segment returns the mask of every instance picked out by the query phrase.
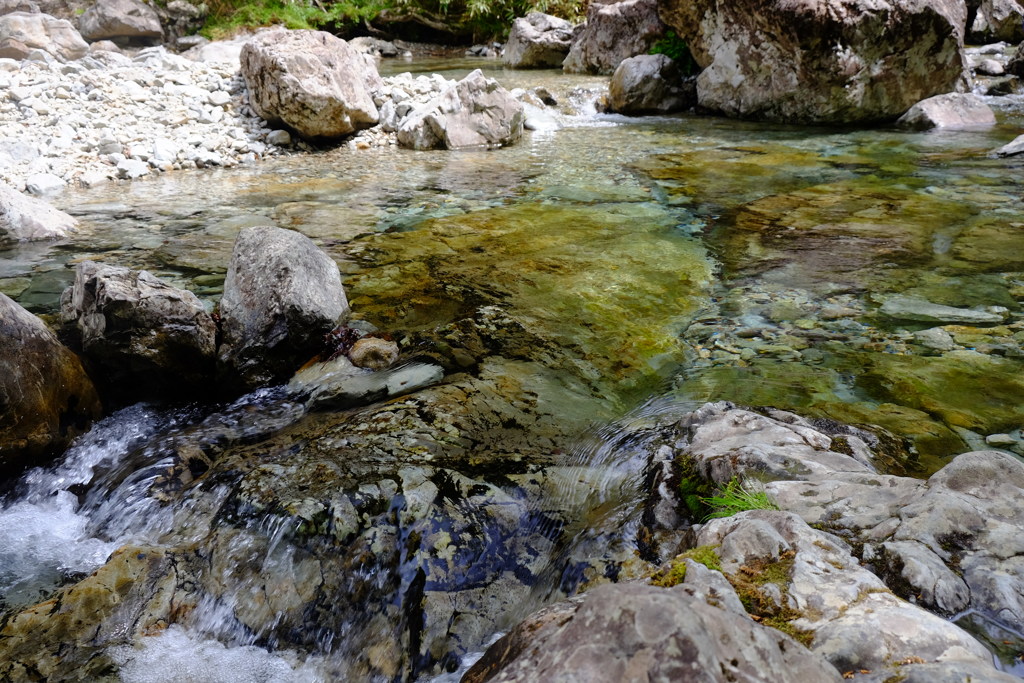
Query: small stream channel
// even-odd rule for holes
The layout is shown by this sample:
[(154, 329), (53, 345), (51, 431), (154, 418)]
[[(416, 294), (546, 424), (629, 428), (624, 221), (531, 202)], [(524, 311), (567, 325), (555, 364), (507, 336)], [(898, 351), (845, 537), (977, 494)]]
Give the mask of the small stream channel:
[[(985, 156), (1024, 129), (1021, 101), (994, 99), (1001, 123), (985, 131), (919, 133), (787, 127), (688, 115), (635, 119), (592, 113), (605, 79), (563, 76), (560, 72), (510, 72), (486, 69), (508, 88), (544, 85), (562, 104), (516, 147), (486, 153), (335, 149), (227, 170), (179, 172), (147, 180), (64, 193), (54, 201), (80, 219), (84, 229), (67, 243), (21, 245), (0, 252), (0, 289), (37, 314), (52, 315), (78, 261), (88, 259), (145, 269), (196, 292), (212, 308), (219, 297), (234, 237), (245, 226), (271, 223), (307, 234), (339, 262), (354, 313), (411, 347), (468, 355), (465, 371), (451, 373), (441, 385), (384, 406), (317, 412), (281, 389), (263, 390), (224, 406), (127, 406), (95, 426), (51, 468), (29, 471), (0, 505), (0, 568), (0, 606), (16, 612), (81, 581), (101, 566), (142, 566), (152, 592), (138, 596), (133, 620), (108, 619), (81, 662), (84, 671), (115, 680), (289, 681), (427, 679), (452, 670), (527, 613), (597, 582), (641, 575), (650, 565), (636, 553), (643, 471), (652, 446), (646, 425), (710, 399), (776, 406), (809, 415), (882, 425), (917, 449), (921, 477), (995, 433), (1019, 438), (1024, 422), (1024, 176), (1021, 162)], [(884, 314), (880, 307), (897, 295), (955, 307), (997, 310), (1006, 321), (990, 326), (944, 325), (941, 345), (922, 332), (940, 326)], [(461, 77), (480, 61), (388, 65)], [(151, 625), (141, 638), (132, 630), (151, 616)]]

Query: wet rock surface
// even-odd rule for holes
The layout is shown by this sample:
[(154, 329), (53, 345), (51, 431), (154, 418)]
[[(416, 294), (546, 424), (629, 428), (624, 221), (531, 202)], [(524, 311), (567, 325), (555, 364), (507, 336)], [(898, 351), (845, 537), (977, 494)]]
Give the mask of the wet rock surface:
[(57, 338), (40, 319), (26, 311), (4, 294), (0, 294), (0, 335), (2, 339), (0, 361), (3, 370), (0, 383), (0, 475), (7, 480), (27, 466), (42, 465), (65, 448), (73, 437), (84, 432), (92, 421), (99, 417), (101, 408), (98, 396), (78, 357), (60, 343)]

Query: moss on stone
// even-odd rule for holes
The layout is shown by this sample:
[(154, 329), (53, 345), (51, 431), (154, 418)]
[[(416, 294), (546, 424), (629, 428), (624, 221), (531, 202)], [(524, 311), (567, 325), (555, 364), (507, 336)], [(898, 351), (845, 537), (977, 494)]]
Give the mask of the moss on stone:
[(658, 573), (650, 582), (654, 585), (668, 588), (678, 585), (685, 580), (686, 572), (686, 560), (691, 560), (703, 565), (709, 569), (716, 571), (721, 571), (720, 559), (717, 553), (718, 544), (699, 546), (685, 552), (674, 559), (669, 566)]

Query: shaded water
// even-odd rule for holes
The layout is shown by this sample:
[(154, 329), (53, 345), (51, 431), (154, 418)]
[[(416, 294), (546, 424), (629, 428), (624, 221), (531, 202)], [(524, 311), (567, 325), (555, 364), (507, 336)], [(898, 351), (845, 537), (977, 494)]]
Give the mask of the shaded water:
[[(705, 400), (725, 399), (886, 426), (918, 449), (922, 475), (993, 433), (1017, 435), (1024, 422), (1023, 352), (1024, 218), (1020, 161), (988, 159), (985, 153), (1015, 136), (1024, 117), (1004, 101), (1000, 127), (982, 132), (936, 133), (807, 129), (686, 116), (639, 119), (592, 115), (589, 106), (604, 80), (497, 71), (507, 87), (543, 84), (565, 105), (516, 147), (486, 153), (338, 149), (223, 171), (190, 172), (61, 195), (56, 203), (80, 218), (84, 230), (67, 244), (19, 246), (0, 252), (0, 289), (39, 314), (52, 314), (77, 262), (87, 258), (150, 270), (216, 303), (235, 235), (244, 226), (274, 223), (309, 235), (339, 262), (355, 315), (392, 334), (407, 347), (471, 358), (441, 386), (385, 407), (316, 414), (282, 392), (262, 392), (226, 406), (168, 411), (138, 405), (94, 427), (52, 470), (31, 472), (0, 510), (0, 544), (27, 551), (0, 559), (0, 589), (8, 606), (28, 605), (82, 578), (125, 544), (139, 557), (166, 552), (196, 586), (174, 594), (182, 607), (144, 639), (113, 639), (102, 652), (126, 680), (151, 680), (155, 667), (204, 680), (320, 680), (333, 677), (433, 675), (540, 605), (597, 582), (644, 572), (635, 550), (644, 462), (654, 446), (646, 426)], [(880, 305), (897, 293), (949, 306), (1001, 310), (1003, 325), (943, 327), (953, 348), (939, 350), (915, 335), (937, 325), (881, 315)], [(214, 462), (209, 472), (185, 472), (195, 451)], [(480, 63), (446, 63), (456, 78)], [(430, 62), (389, 68), (437, 69)]]

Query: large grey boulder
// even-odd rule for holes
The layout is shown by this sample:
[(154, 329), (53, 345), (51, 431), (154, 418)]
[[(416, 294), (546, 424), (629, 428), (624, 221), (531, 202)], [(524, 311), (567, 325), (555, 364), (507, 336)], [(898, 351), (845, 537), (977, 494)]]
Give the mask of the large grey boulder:
[(649, 52), (654, 43), (665, 35), (667, 28), (659, 17), (657, 0), (625, 0), (621, 2), (601, 5), (593, 3), (589, 6), (585, 25), (574, 36), (570, 50), (563, 64), (563, 70), (572, 73), (594, 73), (611, 74), (623, 59)]
[(238, 235), (229, 266), (220, 307), (222, 326), (222, 343), (218, 351), (222, 378), (228, 386), (249, 389), (285, 381), (304, 363), (316, 355), (323, 345), (323, 338), (349, 311), (337, 264), (307, 238), (299, 233), (274, 227), (264, 226), (243, 229)]
[(662, 19), (686, 41), (696, 62), (704, 69), (697, 79), (699, 105), (732, 117), (808, 123), (866, 122), (895, 119), (914, 104), (933, 95), (960, 90), (966, 82), (963, 40), (966, 6), (955, 0), (768, 0), (663, 0), (660, 5)]
[(508, 146), (521, 138), (525, 118), (523, 106), (493, 79), (487, 78), (478, 68), (458, 82), (445, 88), (438, 97), (413, 112), (402, 122), (397, 134), (399, 145), (420, 150), (441, 148), (452, 149)]
[(569, 51), (573, 35), (573, 25), (565, 20), (539, 12), (532, 12), (523, 17), (517, 18), (513, 23), (502, 57), (504, 64), (513, 68), (540, 68), (557, 67), (561, 65)]
[(105, 39), (126, 40), (139, 40), (149, 42), (158, 41), (164, 36), (159, 17), (155, 9), (139, 0), (97, 0), (95, 4), (84, 12), (79, 20), (79, 31), (88, 41), (97, 41)]
[(379, 116), (372, 93), (383, 86), (372, 60), (356, 51), (343, 40), (325, 32), (306, 30), (277, 30), (261, 33), (243, 46), (241, 53), (241, 70), (249, 91), (249, 102), (258, 115), (275, 125), (285, 124), (306, 138), (333, 138), (343, 136), (377, 124)]
[(34, 50), (39, 49), (63, 60), (76, 60), (88, 54), (88, 45), (72, 24), (68, 21), (45, 14), (20, 11), (16, 11), (0, 16), (0, 58), (24, 59)]
[(23, 194), (0, 182), (0, 243), (8, 241), (29, 241), (65, 238), (78, 227), (78, 221), (71, 216), (53, 207), (46, 202)]
[(8, 479), (26, 466), (42, 465), (65, 448), (73, 437), (85, 431), (89, 423), (100, 416), (101, 407), (95, 390), (76, 355), (61, 344), (43, 322), (5, 295), (0, 294), (0, 480)]
[(696, 94), (693, 80), (686, 80), (676, 61), (663, 54), (653, 55), (641, 55), (623, 60), (615, 70), (609, 86), (609, 110), (628, 115), (637, 115), (666, 113), (684, 110), (696, 105)]
[(837, 669), (781, 632), (756, 623), (744, 614), (719, 606), (724, 602), (685, 585), (669, 589), (633, 583), (599, 586), (573, 601), (557, 604), (526, 619), (488, 649), (462, 680), (466, 683), (506, 683), (548, 680), (566, 683), (617, 683), (621, 681), (763, 681), (802, 683), (809, 681), (825, 683), (843, 680)]
[(937, 128), (953, 129), (966, 128), (974, 128), (994, 125), (996, 121), (994, 113), (980, 96), (968, 93), (951, 93), (932, 97), (915, 104), (897, 121), (897, 125), (918, 130)]
[(973, 21), (967, 28), (967, 38), (973, 44), (986, 44), (1002, 41), (1010, 43), (1018, 43), (1024, 40), (1024, 8), (1018, 0), (972, 0), (968, 2), (968, 7), (975, 10)]
[(208, 389), (213, 378), (216, 346), (216, 325), (194, 293), (174, 287), (145, 271), (135, 271), (128, 268), (85, 261), (76, 267), (75, 282), (63, 293), (61, 318), (70, 336), (79, 343), (95, 377), (102, 380), (105, 391), (118, 399), (133, 401), (148, 399), (193, 397), (199, 392)]

